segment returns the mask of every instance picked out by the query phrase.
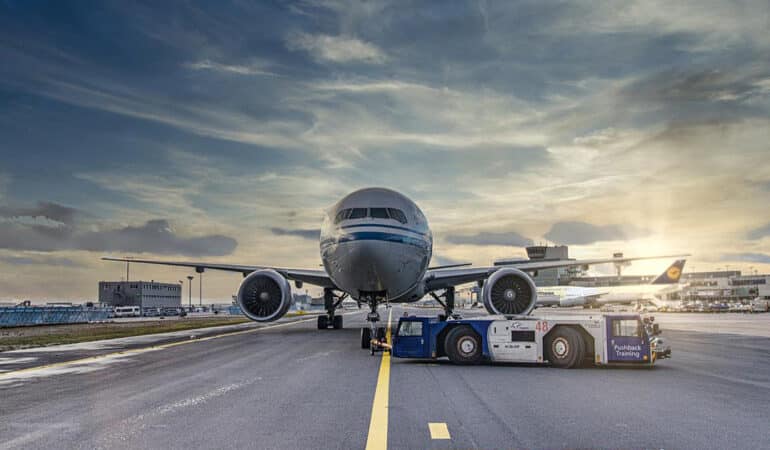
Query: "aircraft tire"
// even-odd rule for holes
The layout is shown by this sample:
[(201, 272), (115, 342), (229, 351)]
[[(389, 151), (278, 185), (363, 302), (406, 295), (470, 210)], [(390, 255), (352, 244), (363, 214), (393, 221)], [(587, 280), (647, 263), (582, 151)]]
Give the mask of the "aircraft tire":
[(553, 366), (561, 368), (575, 368), (580, 366), (585, 356), (585, 345), (581, 334), (573, 328), (569, 327), (559, 327), (548, 335), (545, 341), (545, 352), (547, 358)]
[(335, 315), (333, 319), (332, 324), (334, 329), (342, 329), (343, 327), (343, 317), (340, 315)]
[(371, 332), (370, 328), (366, 327), (362, 327), (361, 330), (361, 348), (364, 349), (369, 349), (371, 345)]
[(317, 318), (317, 326), (319, 330), (322, 329), (327, 329), (328, 327), (328, 317), (325, 315), (319, 315)]
[(471, 327), (465, 326), (460, 326), (450, 330), (445, 339), (445, 350), (451, 362), (460, 365), (467, 365), (478, 364), (482, 359), (482, 339)]

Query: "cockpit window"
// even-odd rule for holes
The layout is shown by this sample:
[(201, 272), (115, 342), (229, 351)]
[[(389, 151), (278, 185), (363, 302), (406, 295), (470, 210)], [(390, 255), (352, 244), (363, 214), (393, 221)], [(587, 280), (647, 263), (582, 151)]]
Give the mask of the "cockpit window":
[(353, 208), (351, 213), (350, 214), (347, 218), (352, 220), (353, 219), (361, 219), (366, 217), (367, 215), (367, 208)]
[(386, 208), (370, 208), (370, 217), (377, 219), (387, 219), (389, 218), (388, 213)]
[(388, 212), (391, 218), (403, 224), (407, 224), (407, 220), (405, 214), (400, 210), (392, 208), (387, 208)]
[(393, 208), (349, 208), (338, 211), (334, 219), (334, 223), (337, 224), (345, 220), (362, 219), (367, 217), (375, 219), (392, 219), (404, 224), (408, 223), (406, 216), (401, 210)]
[(345, 210), (340, 210), (335, 217), (334, 222), (336, 224), (340, 223), (343, 219), (344, 221), (350, 213), (352, 211), (349, 209), (343, 209)]

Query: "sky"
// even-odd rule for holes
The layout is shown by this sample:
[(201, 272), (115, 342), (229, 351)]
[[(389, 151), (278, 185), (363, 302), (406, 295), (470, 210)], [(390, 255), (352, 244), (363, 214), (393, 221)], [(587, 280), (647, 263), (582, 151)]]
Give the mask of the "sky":
[[(378, 1), (60, 2), (0, 0), (0, 253), (0, 299), (94, 300), (98, 281), (124, 278), (125, 266), (99, 260), (105, 254), (291, 267), (319, 267), (318, 230), (325, 210), (348, 192), (367, 186), (383, 186), (405, 193), (424, 210), (434, 234), (434, 264), (461, 262), (488, 265), (495, 259), (522, 256), (530, 243), (568, 244), (572, 258), (606, 257), (620, 250), (627, 256), (690, 252), (687, 271), (723, 268), (770, 273), (770, 7), (766, 1), (523, 2), (505, 1), (436, 2)], [(239, 285), (240, 275), (207, 271), (204, 275), (204, 299), (228, 301)], [(186, 269), (131, 266), (131, 278), (176, 282), (189, 275)], [(625, 273), (659, 273), (670, 261), (652, 261), (633, 264)]]

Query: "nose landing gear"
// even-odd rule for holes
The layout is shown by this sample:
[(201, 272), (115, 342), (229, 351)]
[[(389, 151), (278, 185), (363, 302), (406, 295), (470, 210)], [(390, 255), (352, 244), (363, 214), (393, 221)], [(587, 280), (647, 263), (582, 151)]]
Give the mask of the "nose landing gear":
[(370, 349), (372, 355), (377, 351), (381, 351), (385, 348), (380, 345), (372, 345), (372, 339), (381, 344), (385, 343), (386, 339), (386, 331), (385, 327), (377, 327), (377, 322), (381, 321), (377, 309), (379, 302), (384, 301), (385, 295), (367, 294), (369, 295), (362, 295), (362, 299), (369, 305), (370, 311), (367, 315), (367, 320), (370, 326), (361, 328), (361, 349)]

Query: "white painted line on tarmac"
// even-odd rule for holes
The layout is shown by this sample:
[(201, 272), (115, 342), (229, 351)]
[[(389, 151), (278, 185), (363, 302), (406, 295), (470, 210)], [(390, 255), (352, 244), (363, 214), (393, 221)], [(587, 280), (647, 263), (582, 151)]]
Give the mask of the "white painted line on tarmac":
[(236, 331), (195, 339), (174, 342), (166, 344), (154, 345), (140, 348), (123, 350), (74, 360), (66, 361), (44, 365), (0, 373), (0, 384), (5, 381), (21, 378), (30, 378), (72, 372), (85, 372), (99, 369), (85, 366), (94, 363), (108, 363), (130, 356), (169, 348), (231, 336), (258, 332), (262, 330), (274, 329), (311, 321), (317, 318), (306, 319), (249, 329)]

